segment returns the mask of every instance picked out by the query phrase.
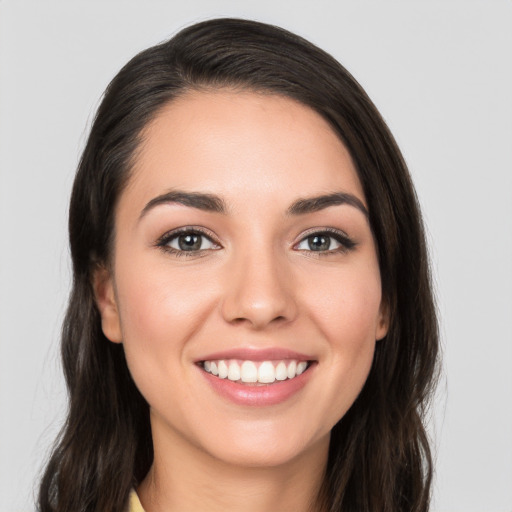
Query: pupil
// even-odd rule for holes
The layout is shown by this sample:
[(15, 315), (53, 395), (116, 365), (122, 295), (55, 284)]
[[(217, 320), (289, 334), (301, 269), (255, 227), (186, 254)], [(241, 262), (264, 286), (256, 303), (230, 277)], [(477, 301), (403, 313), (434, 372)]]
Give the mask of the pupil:
[(178, 243), (181, 250), (188, 251), (195, 250), (199, 250), (201, 246), (201, 236), (194, 234), (187, 234), (179, 236)]
[(330, 245), (330, 239), (328, 236), (320, 235), (315, 235), (308, 238), (308, 244), (311, 250), (316, 251), (328, 250)]

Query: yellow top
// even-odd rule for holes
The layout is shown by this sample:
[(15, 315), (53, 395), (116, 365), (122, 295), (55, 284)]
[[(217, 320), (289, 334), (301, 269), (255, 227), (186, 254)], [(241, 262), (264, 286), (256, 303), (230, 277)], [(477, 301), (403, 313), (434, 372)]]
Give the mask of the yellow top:
[(144, 510), (136, 493), (132, 488), (132, 490), (130, 494), (128, 511), (126, 512), (144, 512)]

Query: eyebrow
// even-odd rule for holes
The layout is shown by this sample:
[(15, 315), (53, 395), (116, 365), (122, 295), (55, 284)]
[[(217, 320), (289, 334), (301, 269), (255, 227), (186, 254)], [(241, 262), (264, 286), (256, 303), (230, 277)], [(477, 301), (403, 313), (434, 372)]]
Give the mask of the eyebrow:
[(287, 213), (293, 215), (300, 215), (319, 211), (332, 206), (341, 205), (348, 205), (356, 208), (364, 214), (366, 218), (369, 218), (369, 214), (367, 209), (359, 198), (352, 194), (341, 192), (336, 192), (328, 194), (316, 196), (309, 198), (297, 199), (288, 209)]
[[(215, 195), (206, 193), (178, 191), (174, 190), (155, 197), (148, 202), (143, 209), (139, 217), (140, 221), (150, 210), (159, 205), (172, 203), (176, 203), (201, 210), (215, 213), (226, 214), (227, 210), (226, 204), (223, 199)], [(359, 198), (352, 194), (341, 192), (333, 193), (306, 198), (302, 198), (295, 201), (287, 210), (287, 214), (295, 216), (316, 212), (333, 206), (342, 205), (347, 205), (355, 207), (363, 213), (367, 219), (369, 214), (367, 209)]]
[(174, 191), (170, 191), (152, 199), (145, 205), (139, 217), (139, 220), (147, 214), (150, 210), (159, 205), (172, 203), (176, 203), (205, 211), (217, 213), (225, 214), (227, 209), (224, 201), (220, 198), (212, 194), (194, 192)]

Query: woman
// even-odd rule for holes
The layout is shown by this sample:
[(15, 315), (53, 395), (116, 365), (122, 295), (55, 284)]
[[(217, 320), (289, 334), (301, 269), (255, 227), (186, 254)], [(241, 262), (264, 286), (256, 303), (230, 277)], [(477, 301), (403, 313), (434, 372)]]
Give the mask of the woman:
[(388, 129), (364, 91), (338, 62), (315, 46), (281, 29), (250, 21), (222, 19), (197, 24), (132, 59), (109, 85), (95, 120), (74, 181), (69, 222), (74, 281), (63, 332), (62, 353), (70, 400), (68, 417), (40, 486), (40, 511), (204, 510), (428, 511), (432, 463), (422, 418), (434, 381), (438, 346), (437, 327), (420, 213), (407, 169)]

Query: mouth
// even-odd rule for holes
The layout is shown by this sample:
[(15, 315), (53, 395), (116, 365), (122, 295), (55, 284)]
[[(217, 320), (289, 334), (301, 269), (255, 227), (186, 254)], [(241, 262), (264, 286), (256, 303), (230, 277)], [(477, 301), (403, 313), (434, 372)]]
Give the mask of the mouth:
[(235, 383), (250, 386), (266, 386), (285, 381), (290, 381), (297, 378), (309, 369), (314, 362), (310, 360), (288, 359), (266, 360), (261, 361), (233, 359), (212, 359), (198, 362), (198, 366), (208, 373), (220, 379), (225, 379)]
[(300, 392), (314, 376), (318, 362), (311, 354), (307, 355), (283, 348), (276, 347), (267, 348), (242, 347), (209, 354), (195, 361), (196, 366), (213, 392), (225, 399), (240, 406), (263, 407), (286, 403), (295, 396), (299, 396)]

